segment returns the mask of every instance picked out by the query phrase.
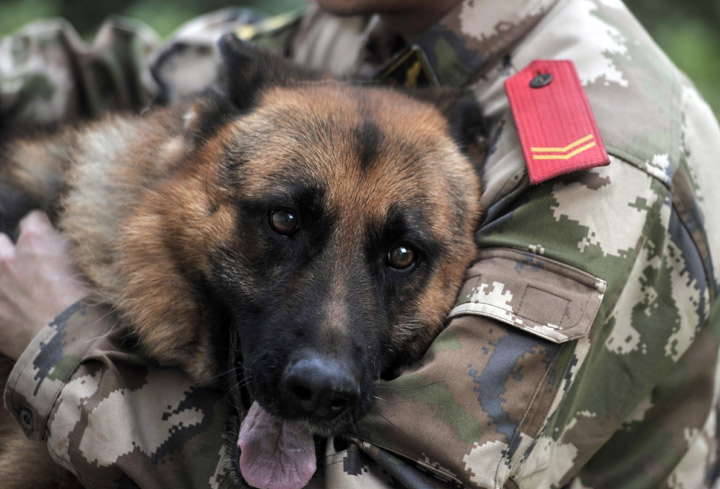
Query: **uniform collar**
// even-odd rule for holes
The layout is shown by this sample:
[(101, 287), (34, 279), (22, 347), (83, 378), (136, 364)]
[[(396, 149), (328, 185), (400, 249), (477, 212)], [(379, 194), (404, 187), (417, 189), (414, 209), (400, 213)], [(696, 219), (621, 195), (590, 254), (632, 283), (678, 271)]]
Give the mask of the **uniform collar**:
[[(469, 84), (483, 75), (485, 71), (499, 61), (542, 19), (558, 0), (497, 1), (493, 0), (464, 0), (441, 20), (417, 38), (405, 40), (409, 46), (415, 45), (420, 47), (424, 53), (428, 63), (441, 85), (452, 86), (461, 86)], [(367, 34), (368, 61), (386, 56), (378, 46), (386, 45), (379, 38), (396, 45), (397, 37), (384, 32), (381, 23), (373, 21)]]

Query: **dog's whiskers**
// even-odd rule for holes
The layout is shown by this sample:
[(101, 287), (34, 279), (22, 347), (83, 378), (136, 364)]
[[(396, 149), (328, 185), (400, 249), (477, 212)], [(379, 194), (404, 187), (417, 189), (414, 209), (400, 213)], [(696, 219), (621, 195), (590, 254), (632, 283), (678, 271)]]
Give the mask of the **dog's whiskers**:
[(380, 388), (396, 392), (411, 392), (438, 384), (442, 385), (444, 382), (439, 380), (434, 382), (429, 383), (412, 387), (405, 388), (395, 387), (388, 385), (387, 383), (382, 385)]
[(395, 429), (401, 433), (405, 433), (405, 430), (402, 429), (394, 423), (384, 415), (375, 409), (374, 408), (369, 411), (369, 412), (380, 417), (381, 418)]
[(229, 394), (234, 392), (237, 390), (247, 386), (253, 378), (254, 377), (249, 377), (241, 379), (228, 389), (226, 394)]
[(220, 373), (207, 379), (208, 381), (217, 379), (230, 374), (231, 373), (240, 369), (241, 367), (238, 366), (230, 369), (226, 371)]

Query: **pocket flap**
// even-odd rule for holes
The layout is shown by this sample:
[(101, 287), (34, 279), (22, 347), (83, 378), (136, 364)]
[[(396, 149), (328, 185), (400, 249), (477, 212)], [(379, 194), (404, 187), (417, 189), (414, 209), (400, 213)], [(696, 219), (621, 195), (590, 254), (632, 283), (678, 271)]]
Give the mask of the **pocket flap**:
[(480, 250), (478, 261), (469, 269), (455, 307), (450, 311), (450, 317), (466, 314), (475, 314), (493, 318), (556, 343), (561, 343), (586, 336), (590, 331), (606, 288), (606, 282), (574, 267), (534, 254), (506, 248)]

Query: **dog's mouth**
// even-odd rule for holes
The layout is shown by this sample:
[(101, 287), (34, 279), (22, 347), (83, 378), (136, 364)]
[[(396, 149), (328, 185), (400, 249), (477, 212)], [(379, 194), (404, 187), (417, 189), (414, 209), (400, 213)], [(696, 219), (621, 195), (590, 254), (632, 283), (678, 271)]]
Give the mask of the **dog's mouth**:
[(254, 400), (241, 422), (236, 445), (240, 450), (238, 466), (243, 477), (251, 486), (270, 489), (300, 489), (306, 487), (316, 470), (317, 459), (314, 435), (329, 437), (347, 431), (353, 424), (350, 414), (328, 421), (310, 418), (293, 419), (275, 414)]
[(254, 487), (272, 489), (301, 489), (308, 484), (316, 469), (315, 435), (326, 437), (349, 431), (357, 418), (369, 408), (372, 387), (365, 385), (363, 389), (357, 379), (342, 362), (335, 362), (302, 352), (294, 355), (284, 368), (278, 381), (269, 383), (259, 382), (254, 372), (244, 372), (250, 380), (243, 388), (245, 395), (243, 405), (250, 405), (241, 422), (237, 437), (237, 447), (240, 451), (239, 458), (235, 460), (244, 480)]
[(286, 420), (273, 415), (263, 409), (256, 400), (251, 406), (241, 425), (237, 443), (241, 452), (239, 464), (243, 478), (251, 485), (259, 488), (278, 489), (299, 489), (307, 485), (316, 469), (316, 458), (313, 431), (306, 422)]

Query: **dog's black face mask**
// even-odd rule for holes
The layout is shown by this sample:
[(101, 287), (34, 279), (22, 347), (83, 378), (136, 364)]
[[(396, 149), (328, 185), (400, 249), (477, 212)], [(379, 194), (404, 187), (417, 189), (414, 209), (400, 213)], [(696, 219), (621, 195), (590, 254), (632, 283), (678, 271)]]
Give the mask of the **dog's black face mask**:
[[(229, 38), (220, 47), (230, 64), (230, 108), (223, 106), (216, 94), (199, 103), (187, 126), (204, 147), (222, 148), (221, 205), (234, 207), (233, 237), (214, 247), (210, 256), (212, 275), (203, 279), (203, 288), (214, 306), (216, 323), (230, 324), (230, 331), (214, 330), (216, 350), (230, 357), (231, 391), (244, 419), (241, 427), (235, 426), (242, 475), (250, 484), (265, 487), (302, 487), (316, 469), (312, 435), (329, 436), (354, 430), (354, 423), (371, 408), (377, 381), (399, 365), (418, 358), (439, 330), (452, 303), (466, 266), (474, 256), (473, 233), (478, 216), (479, 185), (472, 165), (463, 152), (478, 133), (479, 110), (471, 111), (464, 93), (445, 91), (407, 95), (394, 90), (361, 87), (311, 76)], [(460, 115), (451, 120), (446, 115), (454, 106)]]

